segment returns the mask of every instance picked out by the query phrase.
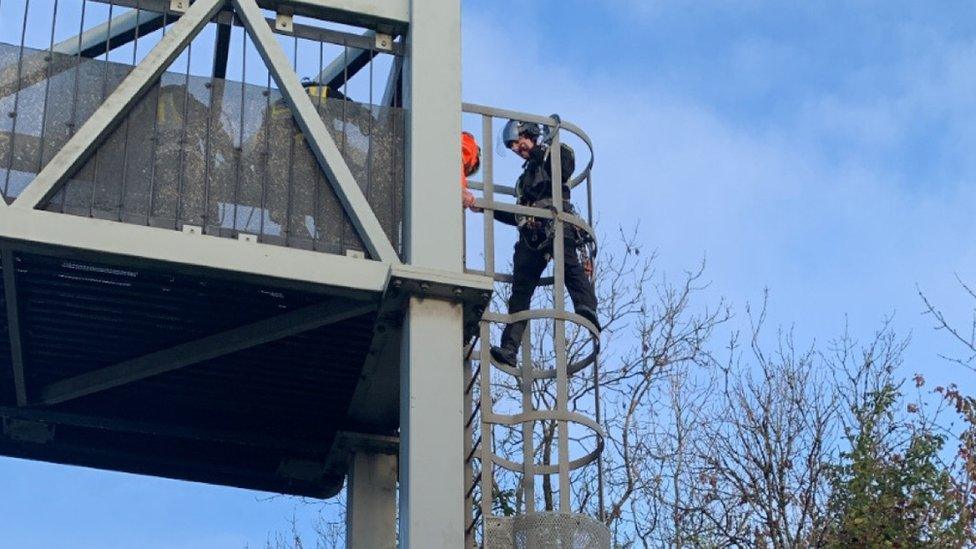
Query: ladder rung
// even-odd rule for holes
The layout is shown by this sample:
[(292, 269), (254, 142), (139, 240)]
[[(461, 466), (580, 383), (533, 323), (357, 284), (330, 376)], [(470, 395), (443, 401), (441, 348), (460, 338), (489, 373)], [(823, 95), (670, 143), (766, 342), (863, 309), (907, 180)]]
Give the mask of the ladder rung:
[(471, 461), (477, 451), (478, 450), (482, 440), (480, 435), (474, 444), (473, 444), (471, 449), (467, 455), (465, 459), (465, 463)]
[(471, 342), (469, 347), (467, 348), (465, 353), (464, 360), (468, 360), (471, 357), (472, 353), (475, 349), (479, 342), (480, 336), (476, 336)]
[(479, 413), (480, 411), (481, 403), (479, 400), (475, 405), (473, 410), (465, 424), (466, 429), (470, 427)]
[(472, 483), (466, 492), (465, 497), (466, 499), (470, 497), (473, 493), (475, 488), (480, 484), (482, 474), (480, 469), (476, 474), (472, 475)]
[(470, 534), (476, 526), (480, 520), (482, 515), (481, 511), (480, 506), (475, 509), (474, 517), (466, 529), (465, 533)]
[(477, 367), (473, 371), (471, 378), (468, 382), (465, 389), (464, 394), (469, 394), (472, 390), (477, 380), (478, 381), (481, 369), (481, 364), (479, 363)]

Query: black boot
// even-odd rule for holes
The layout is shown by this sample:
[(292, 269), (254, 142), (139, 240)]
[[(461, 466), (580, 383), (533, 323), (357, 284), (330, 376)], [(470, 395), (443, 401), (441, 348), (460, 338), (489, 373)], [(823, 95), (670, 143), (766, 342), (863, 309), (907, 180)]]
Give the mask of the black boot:
[(601, 325), (597, 315), (594, 311), (586, 308), (581, 308), (575, 312), (589, 321), (594, 324), (598, 332), (602, 331)]
[(490, 352), (493, 359), (498, 363), (512, 367), (516, 367), (517, 355), (516, 350), (502, 347), (492, 346)]

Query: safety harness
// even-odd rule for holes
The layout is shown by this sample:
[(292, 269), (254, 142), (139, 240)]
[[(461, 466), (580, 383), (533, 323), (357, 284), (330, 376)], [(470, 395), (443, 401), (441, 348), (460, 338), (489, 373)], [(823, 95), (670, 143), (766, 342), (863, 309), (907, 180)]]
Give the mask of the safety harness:
[[(547, 260), (552, 258), (552, 246), (555, 236), (555, 226), (553, 219), (558, 213), (551, 198), (543, 198), (530, 205), (534, 207), (552, 211), (553, 218), (538, 218), (534, 216), (522, 215), (517, 215), (519, 233), (522, 240), (529, 249), (545, 252)], [(573, 240), (580, 263), (589, 278), (593, 280), (595, 271), (594, 267), (597, 250), (597, 243), (590, 233), (572, 224), (566, 224), (565, 230), (573, 231)], [(543, 158), (542, 165), (549, 161), (550, 157), (552, 140), (561, 127), (561, 119), (557, 114), (550, 115), (556, 122), (556, 126), (552, 128), (544, 127), (540, 145), (546, 148)], [(563, 212), (579, 217), (577, 210), (569, 200), (563, 200)], [(521, 179), (517, 186), (517, 195), (522, 196)]]

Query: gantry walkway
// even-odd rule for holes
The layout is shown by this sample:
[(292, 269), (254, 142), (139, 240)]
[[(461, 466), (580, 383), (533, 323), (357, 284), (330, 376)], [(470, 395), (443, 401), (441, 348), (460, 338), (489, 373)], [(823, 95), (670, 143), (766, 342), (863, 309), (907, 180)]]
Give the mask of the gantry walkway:
[[(0, 454), (316, 497), (334, 496), (343, 485), (349, 449), (361, 444), (395, 454), (399, 422), (399, 351), (404, 302), (410, 295), (442, 296), (464, 303), (469, 316), (489, 298), (491, 285), (474, 276), (453, 276), (402, 263), (406, 132), (401, 97), (405, 25), (393, 19), (358, 34), (302, 16), (300, 6), (278, 16), (251, 2), (127, 0), (5, 0), (0, 3), (0, 263)], [(356, 17), (337, 10), (329, 12), (339, 23), (356, 24)], [(302, 84), (298, 73), (311, 76), (316, 85)]]
[[(566, 310), (561, 234), (578, 229), (593, 241), (591, 187), (592, 147), (586, 134), (570, 122), (467, 104), (464, 115), (480, 119), (484, 151), (480, 206), (484, 209), (482, 265), (453, 265), (461, 246), (438, 255), (431, 229), (443, 215), (462, 217), (444, 198), (428, 212), (411, 193), (445, 188), (419, 176), (440, 150), (411, 140), (408, 84), (408, 35), (436, 17), (399, 1), (374, 4), (328, 0), (0, 0), (0, 449), (3, 455), (314, 497), (331, 497), (341, 490), (357, 451), (400, 456), (401, 504), (422, 506), (431, 485), (410, 492), (405, 477), (422, 478), (436, 452), (417, 452), (401, 445), (401, 438), (439, 439), (451, 468), (464, 462), (463, 535), (468, 546), (535, 546), (554, 531), (563, 546), (606, 546), (605, 528), (589, 517), (603, 506), (574, 492), (581, 473), (599, 478), (600, 429), (598, 373), (599, 333), (589, 321)], [(562, 209), (558, 185), (552, 210), (519, 206), (496, 198), (515, 191), (494, 181), (494, 125), (511, 118), (535, 122), (589, 150), (588, 159), (570, 183), (588, 219)], [(544, 279), (552, 305), (509, 316), (492, 304), (492, 294), (512, 280), (497, 267), (494, 213), (499, 210), (554, 222), (553, 275)], [(436, 395), (442, 383), (464, 393), (464, 443), (442, 436), (436, 404), (420, 411), (402, 395)], [(501, 325), (522, 320), (544, 327), (549, 342), (541, 345), (527, 329), (519, 369), (491, 364), (487, 350)], [(449, 128), (432, 100), (411, 106), (428, 116), (412, 124)], [(569, 402), (570, 387), (592, 382), (594, 399), (586, 411)], [(406, 537), (437, 538), (436, 521), (418, 519)], [(380, 488), (366, 501), (393, 512), (392, 498)], [(499, 513), (496, 497), (507, 490), (516, 497), (509, 513)], [(367, 474), (362, 479), (350, 493), (371, 493)], [(433, 371), (463, 359), (464, 371)], [(446, 346), (441, 328), (460, 332)], [(539, 400), (539, 391), (553, 390), (553, 401)], [(421, 65), (437, 71), (433, 53)], [(411, 162), (408, 151), (431, 153)], [(487, 397), (508, 390), (508, 400)]]

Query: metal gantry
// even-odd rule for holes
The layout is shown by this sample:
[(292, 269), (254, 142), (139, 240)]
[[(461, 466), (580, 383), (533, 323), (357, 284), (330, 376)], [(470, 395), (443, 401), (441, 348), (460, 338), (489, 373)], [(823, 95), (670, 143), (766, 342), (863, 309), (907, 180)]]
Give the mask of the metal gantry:
[[(347, 481), (349, 547), (458, 547), (478, 541), (536, 546), (531, 520), (571, 518), (580, 533), (589, 528), (570, 492), (574, 472), (594, 460), (603, 444), (599, 422), (569, 410), (568, 386), (594, 367), (599, 347), (596, 326), (565, 310), (563, 265), (554, 262), (552, 307), (509, 316), (486, 310), (500, 275), (489, 252), (484, 270), (466, 271), (457, 179), (461, 122), (460, 0), (0, 0), (0, 421), (0, 454), (317, 497), (333, 497)], [(492, 118), (517, 118), (553, 126), (552, 119), (468, 105), (483, 121), (485, 250), (494, 250), (493, 210), (555, 220), (554, 256), (562, 257), (563, 233), (569, 225), (592, 234), (591, 224), (562, 209), (558, 188), (553, 212), (494, 200), (513, 190), (492, 183)], [(554, 368), (534, 369), (532, 342), (525, 337), (522, 369), (494, 368), (486, 358), (493, 325), (527, 319), (553, 323)], [(541, 510), (530, 495), (511, 520), (495, 516), (492, 507), (495, 468), (517, 473), (522, 494), (536, 494), (538, 476), (557, 478), (558, 508)], [(517, 380), (522, 411), (492, 407), (493, 373)], [(521, 462), (492, 449), (493, 430), (516, 426), (523, 435)], [(555, 424), (558, 461), (540, 463), (533, 433), (541, 424)], [(569, 364), (565, 325), (574, 323), (591, 334), (589, 355)], [(537, 408), (532, 384), (553, 380), (559, 393), (552, 410)], [(480, 333), (479, 354), (465, 356), (465, 337)], [(591, 161), (570, 183), (589, 190)], [(590, 143), (582, 130), (563, 122), (561, 128)], [(594, 444), (577, 457), (576, 437)]]
[[(609, 532), (601, 521), (603, 492), (600, 456), (606, 436), (599, 417), (598, 353), (600, 349), (599, 328), (582, 316), (566, 310), (565, 296), (564, 231), (579, 230), (593, 240), (591, 172), (593, 164), (592, 142), (580, 128), (567, 121), (466, 103), (463, 111), (481, 117), (481, 140), (484, 145), (483, 182), (471, 184), (484, 192), (476, 205), (484, 210), (483, 269), (471, 269), (505, 285), (513, 278), (497, 267), (494, 216), (496, 210), (553, 222), (554, 230), (552, 245), (552, 276), (541, 279), (541, 285), (550, 287), (551, 306), (510, 314), (487, 310), (481, 319), (477, 341), (469, 347), (465, 365), (466, 544), (470, 547), (608, 548)], [(551, 129), (552, 209), (522, 206), (496, 198), (515, 195), (514, 187), (495, 185), (492, 136), (494, 119), (515, 119), (539, 124)], [(521, 366), (516, 368), (493, 361), (488, 351), (497, 326), (519, 321), (550, 323), (551, 361), (546, 365), (544, 349), (534, 347), (533, 330), (525, 330), (521, 347)], [(560, 135), (564, 130), (588, 147), (588, 162), (568, 183), (569, 187), (585, 189), (587, 220), (563, 208)], [(571, 474), (593, 465), (598, 502), (596, 506), (573, 496)], [(568, 399), (574, 377), (577, 383), (590, 383), (594, 391), (592, 417), (575, 409)], [(570, 357), (566, 325), (578, 326), (577, 339), (588, 342), (588, 350)], [(545, 483), (550, 496), (557, 495), (559, 501), (541, 505), (539, 478), (556, 478), (555, 486)], [(496, 433), (505, 429), (516, 432), (519, 443), (502, 448)], [(539, 398), (541, 385), (554, 384), (555, 400), (549, 403)], [(498, 393), (516, 392), (516, 398), (503, 404)], [(512, 504), (502, 505), (499, 500), (510, 496)]]

